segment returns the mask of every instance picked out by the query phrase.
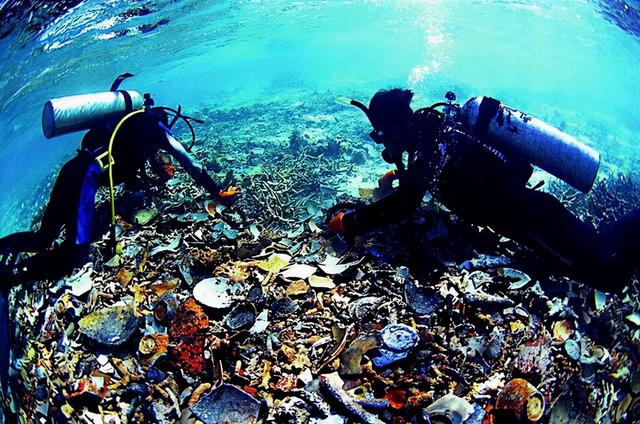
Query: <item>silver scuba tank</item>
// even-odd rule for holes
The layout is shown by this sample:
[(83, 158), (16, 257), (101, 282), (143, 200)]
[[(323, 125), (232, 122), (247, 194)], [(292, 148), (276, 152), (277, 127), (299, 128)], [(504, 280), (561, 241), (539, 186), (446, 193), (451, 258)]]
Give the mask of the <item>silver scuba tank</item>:
[(600, 156), (597, 151), (556, 128), (536, 118), (503, 105), (497, 100), (487, 97), (475, 97), (470, 99), (462, 106), (460, 116), (461, 122), (472, 134), (488, 144), (507, 154), (517, 155), (564, 181), (582, 192), (588, 192), (594, 183), (599, 168)]
[(119, 114), (142, 108), (143, 104), (143, 98), (138, 92), (131, 90), (119, 90), (106, 92), (69, 96), (49, 100), (45, 103), (42, 116), (42, 126), (45, 137), (50, 138), (60, 135), (91, 128), (102, 119)]

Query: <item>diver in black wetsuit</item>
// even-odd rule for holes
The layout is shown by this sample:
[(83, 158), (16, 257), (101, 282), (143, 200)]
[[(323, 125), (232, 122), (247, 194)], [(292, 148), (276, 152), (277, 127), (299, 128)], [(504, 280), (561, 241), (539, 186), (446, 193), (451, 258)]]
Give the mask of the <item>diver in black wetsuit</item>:
[[(563, 206), (559, 200), (550, 194), (525, 187), (533, 169), (529, 162), (497, 150), (484, 140), (464, 131), (443, 132), (445, 117), (432, 108), (419, 109), (414, 113), (410, 106), (413, 93), (407, 89), (379, 90), (372, 98), (368, 109), (358, 102), (350, 101), (366, 113), (374, 129), (370, 135), (375, 142), (384, 145), (383, 159), (397, 166), (397, 170), (388, 173), (381, 179), (382, 185), (389, 186), (392, 179), (399, 179), (399, 186), (392, 194), (370, 205), (354, 210), (343, 210), (331, 218), (329, 228), (335, 233), (357, 233), (383, 224), (407, 218), (418, 207), (427, 191), (444, 206), (467, 222), (482, 226), (489, 226), (501, 234), (555, 257), (574, 277), (604, 292), (619, 292), (624, 288), (640, 261), (640, 251), (634, 245), (640, 237), (640, 210), (635, 210), (599, 231), (581, 221)], [(408, 165), (403, 164), (403, 153), (408, 153)]]
[[(239, 189), (233, 187), (223, 190), (173, 136), (169, 128), (167, 113), (161, 108), (152, 108), (152, 101), (145, 111), (133, 115), (122, 121), (124, 114), (89, 130), (85, 135), (77, 155), (63, 166), (57, 178), (38, 230), (33, 232), (23, 232), (12, 234), (0, 239), (0, 292), (6, 292), (13, 286), (29, 280), (51, 279), (61, 277), (87, 261), (92, 230), (92, 218), (96, 191), (99, 186), (109, 185), (109, 173), (102, 170), (96, 158), (106, 150), (116, 125), (121, 122), (111, 153), (113, 158), (113, 183), (131, 182), (136, 178), (139, 170), (143, 169), (146, 161), (154, 156), (161, 149), (171, 154), (196, 182), (205, 188), (213, 197), (226, 202), (239, 193)], [(38, 254), (13, 264), (19, 252), (39, 252)], [(64, 226), (66, 232), (64, 241), (59, 247), (52, 246)]]

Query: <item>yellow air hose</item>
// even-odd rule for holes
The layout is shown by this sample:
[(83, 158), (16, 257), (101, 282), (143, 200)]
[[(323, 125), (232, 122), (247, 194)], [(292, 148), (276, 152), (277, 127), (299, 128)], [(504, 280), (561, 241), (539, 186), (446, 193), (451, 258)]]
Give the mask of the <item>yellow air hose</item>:
[(115, 207), (115, 195), (113, 178), (113, 174), (112, 170), (114, 162), (112, 155), (112, 149), (115, 138), (122, 124), (131, 117), (136, 114), (143, 113), (146, 109), (141, 109), (129, 113), (120, 120), (113, 131), (111, 135), (108, 147), (108, 163), (109, 183), (111, 207), (111, 216), (112, 236), (115, 249), (115, 224), (116, 220)]

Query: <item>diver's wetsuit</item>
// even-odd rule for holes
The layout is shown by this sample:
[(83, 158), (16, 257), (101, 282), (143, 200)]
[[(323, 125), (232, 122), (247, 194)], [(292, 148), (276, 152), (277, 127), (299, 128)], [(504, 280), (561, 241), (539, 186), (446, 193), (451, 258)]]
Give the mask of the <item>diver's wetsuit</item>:
[[(12, 286), (28, 280), (59, 278), (87, 261), (91, 239), (95, 194), (98, 187), (109, 184), (107, 172), (101, 172), (95, 158), (106, 150), (113, 130), (120, 119), (113, 119), (103, 126), (93, 128), (85, 134), (78, 154), (64, 165), (57, 178), (38, 231), (12, 234), (0, 239), (0, 258), (10, 252), (41, 252), (24, 260), (11, 269), (0, 270), (0, 290), (7, 290)], [(131, 181), (149, 158), (162, 149), (172, 154), (194, 179), (215, 196), (221, 189), (204, 170), (188, 154), (171, 135), (170, 130), (166, 127), (167, 119), (166, 113), (159, 109), (153, 109), (132, 116), (121, 125), (112, 147), (114, 184)], [(64, 226), (66, 230), (65, 241), (58, 247), (50, 248)]]
[(390, 195), (368, 206), (345, 215), (343, 219), (344, 227), (349, 231), (360, 231), (375, 227), (381, 222), (392, 222), (407, 218), (419, 206), (426, 191), (466, 222), (491, 227), (501, 234), (549, 254), (556, 258), (576, 277), (598, 289), (609, 292), (622, 290), (640, 258), (631, 245), (640, 235), (640, 210), (633, 211), (600, 232), (580, 220), (564, 207), (559, 200), (550, 194), (525, 187), (532, 170), (531, 165), (507, 157), (468, 135), (461, 133), (443, 149), (427, 137), (421, 137), (420, 122), (425, 112), (423, 108), (415, 112), (410, 121), (408, 137), (414, 138), (408, 145), (415, 147), (406, 171), (400, 172), (398, 189)]

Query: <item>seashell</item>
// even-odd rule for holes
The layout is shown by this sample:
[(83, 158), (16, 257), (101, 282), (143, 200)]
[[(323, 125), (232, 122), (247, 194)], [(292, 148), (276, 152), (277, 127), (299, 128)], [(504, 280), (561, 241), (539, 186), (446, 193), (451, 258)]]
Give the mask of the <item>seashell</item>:
[(545, 403), (544, 398), (537, 388), (524, 379), (516, 378), (507, 383), (504, 387), (498, 394), (496, 400), (496, 409), (509, 410), (515, 413), (517, 417), (524, 416), (529, 420), (535, 422), (539, 420), (544, 415)]
[(193, 290), (193, 295), (196, 300), (202, 304), (212, 308), (221, 309), (227, 308), (231, 306), (235, 297), (241, 293), (243, 287), (238, 283), (223, 277), (214, 277), (203, 280), (196, 284)]
[(194, 405), (190, 407), (193, 415), (199, 419), (205, 424), (213, 424), (222, 422), (229, 423), (245, 423), (256, 422), (260, 409), (260, 402), (255, 399), (244, 391), (230, 384), (224, 384), (205, 395)]
[(225, 319), (225, 324), (232, 330), (238, 330), (252, 326), (256, 319), (256, 310), (254, 305), (248, 302), (242, 302), (235, 306), (229, 313)]

